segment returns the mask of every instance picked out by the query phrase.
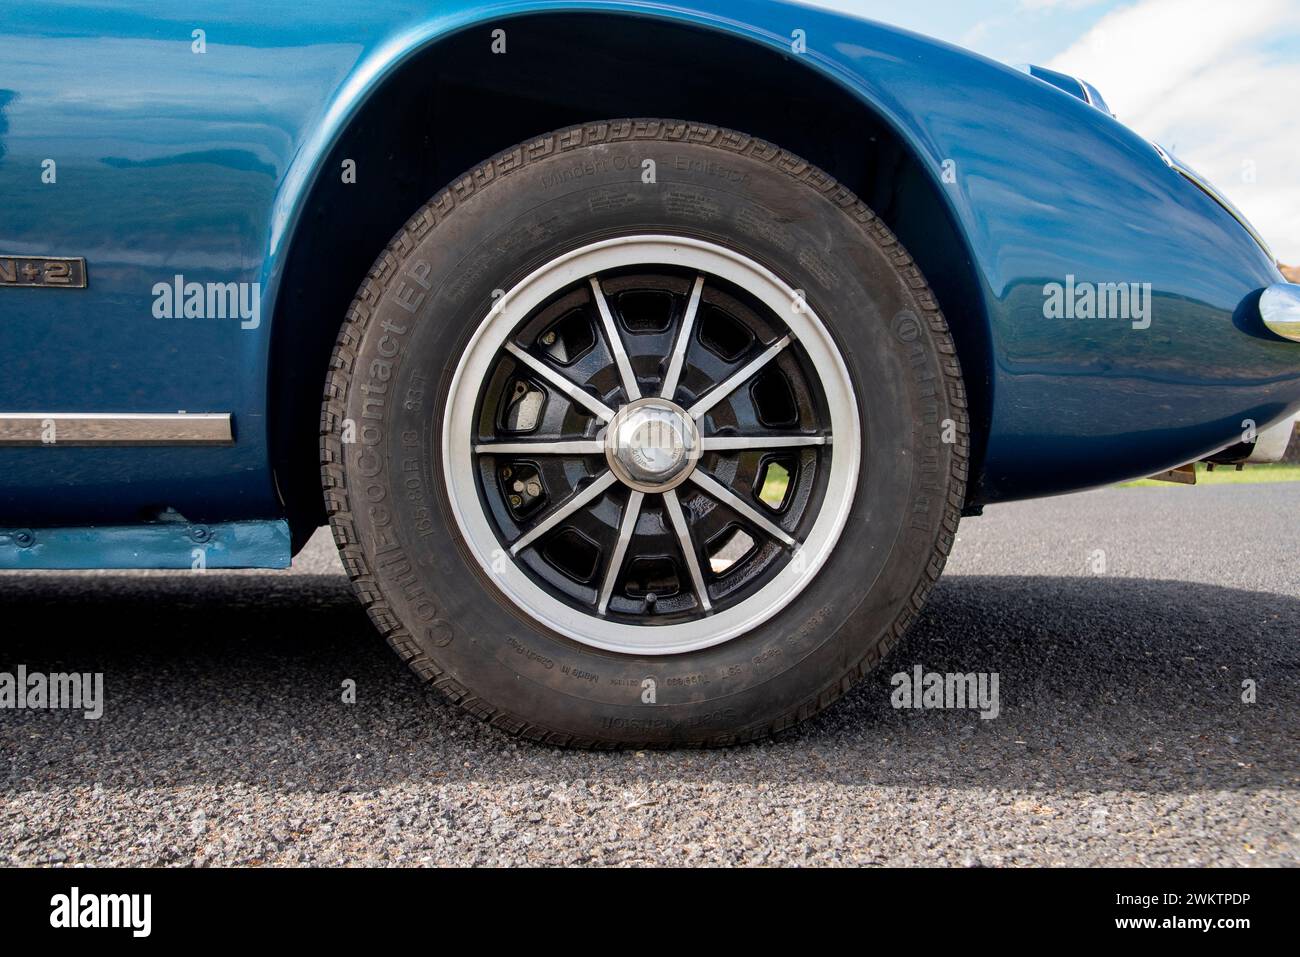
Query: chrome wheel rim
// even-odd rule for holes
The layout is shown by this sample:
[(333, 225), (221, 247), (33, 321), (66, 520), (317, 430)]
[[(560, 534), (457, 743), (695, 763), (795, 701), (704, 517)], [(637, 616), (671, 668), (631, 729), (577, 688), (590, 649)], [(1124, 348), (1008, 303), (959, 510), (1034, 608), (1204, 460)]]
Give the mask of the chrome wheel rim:
[(468, 550), (494, 585), (531, 620), (567, 638), (610, 652), (651, 655), (695, 651), (737, 638), (777, 614), (816, 578), (843, 531), (856, 489), (862, 442), (856, 401), (846, 366), (829, 333), (801, 293), (749, 257), (710, 242), (682, 237), (643, 234), (593, 243), (546, 263), (496, 299), (457, 363), (442, 424), (443, 473), (451, 510)]

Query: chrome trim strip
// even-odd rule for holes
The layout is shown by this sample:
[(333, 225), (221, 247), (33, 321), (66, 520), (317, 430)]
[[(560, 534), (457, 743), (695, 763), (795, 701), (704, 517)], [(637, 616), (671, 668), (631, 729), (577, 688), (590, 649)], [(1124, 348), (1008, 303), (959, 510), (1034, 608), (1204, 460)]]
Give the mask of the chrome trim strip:
[(1261, 295), (1259, 303), (1259, 310), (1265, 326), (1273, 333), (1285, 339), (1300, 343), (1300, 285), (1289, 283), (1277, 283), (1265, 289)]
[(1195, 171), (1183, 163), (1174, 155), (1157, 144), (1151, 143), (1154, 148), (1168, 166), (1181, 175), (1213, 200), (1239, 223), (1271, 259), (1276, 261), (1269, 246), (1262, 236), (1239, 209), (1233, 204), (1215, 186)]
[(1080, 78), (1079, 81), (1083, 87), (1089, 104), (1100, 111), (1114, 118), (1115, 114), (1111, 109), (1098, 89), (1087, 81)]
[(172, 446), (233, 444), (232, 419), (230, 413), (210, 414), (173, 413), (169, 414), (33, 412), (0, 412), (0, 446)]

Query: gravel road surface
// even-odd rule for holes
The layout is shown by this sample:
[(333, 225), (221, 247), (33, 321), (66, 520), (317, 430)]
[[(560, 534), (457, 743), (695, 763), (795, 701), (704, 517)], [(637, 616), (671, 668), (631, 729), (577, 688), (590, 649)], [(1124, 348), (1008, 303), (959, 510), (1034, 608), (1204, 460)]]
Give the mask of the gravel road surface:
[[(814, 864), (1119, 864), (1136, 865), (1297, 864), (1300, 850), (1300, 485), (1107, 490), (1001, 507), (964, 522), (953, 557), (920, 625), (877, 673), (826, 714), (773, 742), (709, 752), (570, 753), (514, 741), (426, 695), (367, 625), (323, 533), (286, 573), (0, 573), (0, 670), (105, 672), (106, 702), (102, 720), (54, 711), (0, 710), (0, 863), (23, 864)], [(889, 675), (916, 667), (943, 672), (997, 672), (1001, 715), (984, 721), (974, 711), (894, 710)], [(341, 701), (346, 679), (356, 682), (356, 704)], [(1256, 703), (1241, 700), (1247, 679), (1256, 682)]]

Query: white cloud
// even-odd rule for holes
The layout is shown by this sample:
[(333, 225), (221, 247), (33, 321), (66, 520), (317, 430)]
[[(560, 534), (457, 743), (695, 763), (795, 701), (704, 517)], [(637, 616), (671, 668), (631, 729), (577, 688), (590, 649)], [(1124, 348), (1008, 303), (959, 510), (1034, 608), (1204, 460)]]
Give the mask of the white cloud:
[(1300, 90), (1300, 10), (1293, 0), (1144, 0), (1103, 16), (1085, 36), (1047, 65), (1083, 77), (1099, 87), (1120, 119), (1141, 134), (1172, 149), (1226, 193), (1254, 223), (1284, 261), (1300, 262), (1300, 125), (1294, 91)]

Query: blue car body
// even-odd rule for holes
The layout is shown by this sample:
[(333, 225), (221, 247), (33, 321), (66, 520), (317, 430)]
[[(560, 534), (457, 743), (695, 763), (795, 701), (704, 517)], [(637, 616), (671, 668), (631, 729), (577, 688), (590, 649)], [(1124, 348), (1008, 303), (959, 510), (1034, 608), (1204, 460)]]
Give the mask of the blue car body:
[[(417, 84), (413, 71), (437, 71), (445, 43), (474, 43), (487, 55), (497, 29), (516, 47), (547, 19), (585, 25), (584, 46), (552, 51), (558, 65), (590, 54), (592, 36), (624, 44), (668, 27), (720, 45), (717, 63), (748, 50), (855, 103), (903, 154), (912, 184), (890, 194), (931, 198), (892, 210), (891, 221), (940, 293), (973, 395), (974, 467), (969, 507), (1081, 488), (1158, 472), (1202, 457), (1237, 441), (1244, 419), (1266, 426), (1300, 409), (1300, 346), (1268, 333), (1258, 318), (1259, 292), (1282, 279), (1275, 262), (1230, 210), (1173, 168), (1156, 149), (1103, 110), (1051, 83), (915, 34), (821, 10), (761, 0), (692, 0), (688, 4), (517, 0), (482, 5), (379, 0), (355, 5), (289, 0), (277, 4), (47, 3), (40, 18), (10, 17), (0, 36), (0, 258), (85, 257), (85, 289), (0, 288), (0, 417), (7, 413), (229, 414), (231, 441), (212, 445), (16, 444), (0, 447), (0, 567), (189, 566), (193, 546), (208, 546), (208, 564), (278, 566), (319, 522), (319, 507), (291, 476), (315, 467), (290, 458), (283, 396), (306, 390), (318, 402), (325, 369), (316, 359), (292, 369), (295, 344), (322, 326), (329, 342), (343, 314), (318, 315), (305, 277), (326, 252), (352, 243), (365, 210), (343, 213), (319, 191), (339, 179), (341, 142), (375, 141), (402, 113), (391, 83)], [(1141, 330), (1129, 321), (1044, 318), (1044, 287), (1066, 284), (1150, 283), (1152, 322)], [(159, 316), (160, 287), (175, 283), (243, 283), (257, 298), (245, 313), (221, 319)], [(439, 137), (505, 147), (525, 136), (495, 141), (491, 113), (474, 129), (462, 122), (420, 147), (436, 151)], [(362, 273), (383, 246), (357, 242), (350, 255)], [(638, 63), (645, 84), (671, 83)], [(773, 116), (793, 129), (798, 116)]]

